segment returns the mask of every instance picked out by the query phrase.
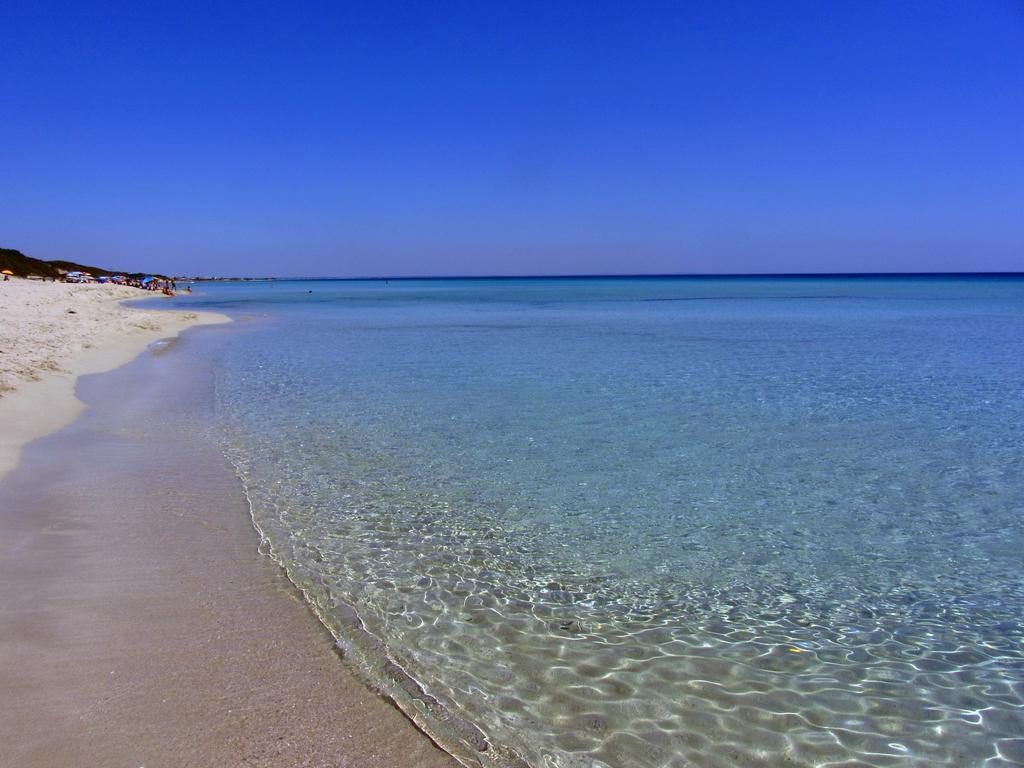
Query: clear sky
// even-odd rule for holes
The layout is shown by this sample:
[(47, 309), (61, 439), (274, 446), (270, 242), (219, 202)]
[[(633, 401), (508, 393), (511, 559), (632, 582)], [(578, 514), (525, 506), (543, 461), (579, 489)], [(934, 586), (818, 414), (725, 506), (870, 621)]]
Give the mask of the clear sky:
[(1024, 270), (1024, 3), (1019, 0), (800, 2), (440, 2), (55, 3), (35, 0), (0, 5), (0, 244), (38, 257), (182, 274), (348, 275)]

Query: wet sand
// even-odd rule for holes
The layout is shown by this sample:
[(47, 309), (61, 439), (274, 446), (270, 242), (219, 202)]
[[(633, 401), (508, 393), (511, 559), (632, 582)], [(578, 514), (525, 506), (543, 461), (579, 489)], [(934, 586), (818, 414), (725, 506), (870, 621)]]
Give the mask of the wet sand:
[[(387, 701), (367, 688), (336, 654), (334, 642), (275, 564), (259, 553), (244, 494), (230, 466), (203, 430), (209, 418), (211, 373), (179, 350), (149, 354), (118, 371), (79, 379), (78, 395), (91, 407), (73, 424), (24, 448), (22, 462), (0, 484), (0, 699), (0, 764), (14, 766), (428, 766), (456, 766)], [(202, 334), (224, 334), (223, 326), (198, 330)], [(177, 345), (191, 345), (192, 330)]]

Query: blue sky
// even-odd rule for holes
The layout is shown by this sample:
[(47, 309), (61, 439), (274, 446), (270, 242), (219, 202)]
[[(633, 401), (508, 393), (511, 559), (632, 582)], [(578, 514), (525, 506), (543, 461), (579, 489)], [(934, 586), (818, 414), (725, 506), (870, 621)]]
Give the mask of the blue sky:
[(0, 104), (0, 244), (37, 256), (184, 274), (379, 275), (1024, 270), (1024, 3), (1014, 0), (871, 2), (594, 2), (577, 3), (6, 3), (0, 11)]

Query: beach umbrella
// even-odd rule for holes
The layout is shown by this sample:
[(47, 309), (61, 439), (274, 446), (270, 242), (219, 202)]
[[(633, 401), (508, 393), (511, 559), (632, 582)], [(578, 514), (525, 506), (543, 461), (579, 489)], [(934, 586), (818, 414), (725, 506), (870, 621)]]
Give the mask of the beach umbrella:
[(1, 271), (0, 270), (0, 274), (2, 274), (12, 276), (14, 275), (14, 272), (10, 270), (6, 269)]

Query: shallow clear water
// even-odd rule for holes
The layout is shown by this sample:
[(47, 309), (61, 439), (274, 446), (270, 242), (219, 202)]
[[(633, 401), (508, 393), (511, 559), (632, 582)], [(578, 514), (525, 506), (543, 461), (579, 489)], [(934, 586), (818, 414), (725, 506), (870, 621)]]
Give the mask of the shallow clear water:
[(1010, 765), (1024, 761), (1024, 279), (748, 279), (344, 281), (201, 286), (205, 294), (180, 300), (248, 318), (216, 358), (219, 428), (248, 489), (256, 522), (357, 665), (444, 745), (468, 762), (543, 766)]

